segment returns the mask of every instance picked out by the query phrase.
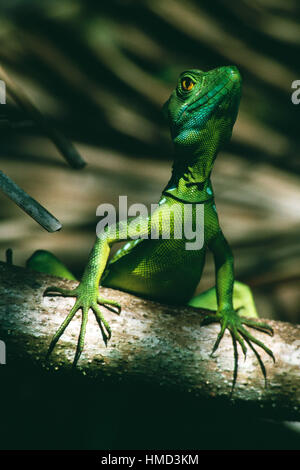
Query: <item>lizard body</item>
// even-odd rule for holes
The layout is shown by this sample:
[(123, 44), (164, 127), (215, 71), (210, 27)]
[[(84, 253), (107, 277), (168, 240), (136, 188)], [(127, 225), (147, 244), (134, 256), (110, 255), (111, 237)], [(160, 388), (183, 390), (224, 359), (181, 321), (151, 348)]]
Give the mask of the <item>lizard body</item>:
[[(172, 175), (163, 192), (157, 208), (149, 217), (139, 216), (135, 220), (139, 228), (139, 239), (130, 241), (129, 221), (120, 221), (115, 225), (106, 227), (98, 236), (92, 250), (80, 284), (73, 291), (50, 286), (45, 293), (59, 292), (66, 296), (76, 297), (76, 302), (50, 343), (49, 354), (78, 310), (82, 309), (82, 323), (74, 361), (76, 365), (83, 349), (88, 310), (92, 309), (98, 321), (105, 329), (105, 340), (110, 339), (111, 331), (100, 309), (100, 304), (120, 307), (116, 302), (100, 297), (98, 284), (118, 289), (166, 303), (183, 304), (190, 301), (191, 305), (205, 307), (207, 300), (211, 295), (192, 297), (201, 277), (207, 248), (211, 250), (214, 257), (216, 276), (216, 287), (212, 291), (217, 303), (217, 313), (204, 317), (204, 322), (218, 321), (222, 326), (212, 352), (217, 348), (227, 328), (232, 336), (237, 369), (237, 341), (246, 355), (246, 342), (252, 349), (255, 343), (273, 357), (272, 352), (261, 342), (256, 339), (245, 326), (257, 328), (267, 333), (273, 332), (269, 326), (254, 319), (240, 317), (233, 302), (234, 287), (240, 295), (240, 306), (244, 301), (251, 302), (248, 288), (234, 281), (233, 255), (220, 227), (210, 177), (217, 153), (229, 141), (237, 115), (241, 94), (241, 76), (235, 66), (225, 66), (206, 72), (194, 69), (181, 73), (177, 85), (164, 107), (169, 122), (174, 148), (174, 161)], [(182, 219), (175, 214), (182, 213), (187, 203), (191, 208), (188, 217), (192, 223), (196, 221), (197, 206), (203, 208), (204, 239), (202, 248), (186, 249), (187, 239), (183, 236), (180, 240), (174, 236), (178, 229), (182, 229)], [(108, 262), (110, 248), (114, 243), (128, 239), (124, 247)], [(170, 224), (163, 224), (172, 210), (174, 215), (170, 217)], [(160, 238), (150, 238), (153, 230)], [(166, 233), (168, 225), (170, 232)]]

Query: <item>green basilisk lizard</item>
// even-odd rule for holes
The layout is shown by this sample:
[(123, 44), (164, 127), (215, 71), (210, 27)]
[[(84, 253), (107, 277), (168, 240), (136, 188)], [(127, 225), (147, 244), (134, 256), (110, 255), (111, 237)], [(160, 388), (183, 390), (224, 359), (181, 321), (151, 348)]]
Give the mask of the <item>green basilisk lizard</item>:
[[(73, 291), (50, 286), (45, 293), (60, 293), (65, 296), (76, 297), (76, 302), (52, 339), (49, 349), (50, 353), (78, 310), (82, 310), (82, 322), (74, 360), (75, 366), (84, 347), (84, 339), (89, 309), (93, 311), (102, 328), (102, 332), (105, 342), (111, 337), (111, 330), (100, 308), (100, 304), (115, 307), (120, 311), (121, 307), (118, 303), (101, 297), (101, 285), (125, 291), (154, 300), (171, 304), (184, 304), (216, 310), (198, 319), (204, 323), (219, 322), (221, 327), (212, 351), (216, 351), (227, 328), (232, 336), (236, 375), (238, 359), (237, 342), (246, 356), (246, 344), (254, 350), (264, 374), (264, 365), (254, 345), (259, 346), (274, 359), (273, 353), (249, 331), (249, 327), (273, 334), (269, 325), (258, 320), (250, 289), (245, 285), (234, 280), (233, 255), (220, 227), (210, 177), (214, 162), (218, 152), (230, 138), (237, 115), (241, 94), (241, 77), (236, 66), (223, 66), (207, 72), (193, 69), (183, 72), (179, 77), (177, 85), (164, 107), (169, 122), (174, 148), (174, 161), (172, 175), (163, 192), (156, 210), (148, 217), (138, 217), (135, 221), (139, 229), (139, 238), (131, 240), (128, 220), (104, 228), (98, 236), (91, 252), (80, 284)], [(182, 218), (178, 217), (187, 203), (192, 207), (189, 217), (191, 222), (195, 221), (197, 207), (202, 206), (204, 213), (202, 228), (204, 236), (203, 247), (187, 250), (185, 237), (175, 238), (175, 232), (182, 227)], [(215, 263), (216, 287), (193, 298), (194, 292), (201, 278), (207, 247), (212, 251)], [(124, 240), (130, 240), (116, 254), (108, 264), (111, 245)], [(39, 264), (45, 253), (38, 252), (30, 260), (28, 266), (44, 271)], [(244, 317), (239, 316), (239, 309), (244, 307)], [(155, 232), (157, 237), (150, 237)], [(168, 219), (170, 224), (163, 223)]]

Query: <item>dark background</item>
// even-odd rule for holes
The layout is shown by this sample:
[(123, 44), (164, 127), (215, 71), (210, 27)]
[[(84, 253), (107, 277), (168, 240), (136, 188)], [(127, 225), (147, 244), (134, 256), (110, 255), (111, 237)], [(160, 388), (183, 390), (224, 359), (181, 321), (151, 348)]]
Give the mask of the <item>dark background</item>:
[[(118, 195), (128, 195), (129, 203), (142, 202), (148, 205), (156, 201), (170, 174), (173, 147), (160, 109), (175, 85), (178, 74), (187, 68), (209, 69), (228, 64), (237, 65), (244, 79), (243, 95), (238, 118), (230, 145), (218, 156), (213, 173), (213, 181), (221, 224), (234, 252), (237, 278), (252, 286), (260, 316), (297, 323), (300, 318), (300, 272), (299, 107), (291, 103), (291, 83), (300, 77), (300, 51), (299, 4), (296, 0), (188, 1), (171, 0), (127, 1), (56, 0), (50, 1), (0, 0), (0, 63), (31, 98), (52, 124), (73, 141), (89, 165), (82, 171), (71, 170), (54, 146), (8, 96), (7, 105), (0, 107), (0, 149), (1, 169), (63, 222), (62, 232), (48, 234), (8, 199), (0, 193), (0, 247), (3, 260), (6, 247), (14, 248), (14, 264), (23, 265), (32, 252), (40, 248), (51, 250), (79, 277), (82, 272), (95, 237), (96, 207), (103, 202), (118, 204)], [(48, 375), (29, 364), (16, 363), (1, 367), (2, 382), (0, 394), (2, 409), (0, 440), (0, 448), (115, 448), (195, 449), (242, 448), (300, 448), (296, 425), (258, 421), (251, 417), (209, 404), (202, 404), (174, 392), (145, 388), (141, 385), (117, 387), (110, 384), (94, 385), (74, 376), (70, 377)], [(204, 289), (213, 285), (214, 271), (210, 256), (200, 286)]]

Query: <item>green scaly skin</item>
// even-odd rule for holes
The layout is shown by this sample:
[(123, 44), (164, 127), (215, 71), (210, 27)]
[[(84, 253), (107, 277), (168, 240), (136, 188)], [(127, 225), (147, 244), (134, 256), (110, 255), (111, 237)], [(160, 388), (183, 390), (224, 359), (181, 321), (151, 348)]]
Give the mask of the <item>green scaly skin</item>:
[[(201, 277), (207, 248), (212, 251), (215, 263), (216, 281), (217, 312), (204, 316), (202, 323), (219, 322), (221, 326), (212, 353), (216, 351), (226, 329), (230, 331), (232, 338), (235, 362), (234, 383), (236, 379), (238, 361), (237, 342), (246, 356), (246, 343), (254, 350), (264, 375), (265, 369), (262, 360), (253, 345), (258, 345), (274, 359), (272, 352), (261, 342), (254, 337), (246, 327), (252, 327), (272, 335), (271, 326), (252, 319), (240, 317), (233, 305), (234, 270), (232, 253), (219, 224), (210, 177), (213, 165), (218, 152), (230, 138), (237, 115), (241, 93), (241, 78), (236, 66), (225, 66), (206, 72), (198, 70), (189, 70), (181, 74), (176, 87), (164, 107), (169, 123), (175, 151), (173, 169), (171, 179), (163, 191), (158, 207), (147, 219), (142, 217), (136, 218), (139, 225), (140, 240), (131, 240), (127, 221), (106, 228), (96, 240), (80, 283), (74, 290), (67, 290), (56, 287), (48, 288), (46, 292), (58, 292), (66, 296), (76, 297), (75, 304), (53, 338), (49, 348), (49, 354), (78, 310), (82, 310), (82, 323), (73, 365), (76, 365), (84, 346), (84, 340), (89, 308), (93, 311), (100, 326), (105, 343), (111, 337), (111, 330), (100, 309), (100, 305), (115, 307), (120, 311), (121, 307), (118, 303), (102, 298), (99, 293), (99, 284), (128, 292), (154, 300), (171, 304), (185, 304), (191, 299)], [(196, 250), (186, 250), (186, 239), (174, 239), (175, 228), (181, 221), (171, 218), (171, 228), (170, 239), (162, 239), (165, 233), (165, 228), (162, 222), (168, 215), (170, 208), (182, 210), (185, 203), (191, 204), (193, 208), (192, 217), (195, 221), (195, 211), (198, 204), (204, 204), (204, 247)], [(111, 245), (123, 240), (130, 240), (114, 257), (107, 265)], [(141, 238), (149, 234), (154, 228), (159, 235), (159, 239)]]

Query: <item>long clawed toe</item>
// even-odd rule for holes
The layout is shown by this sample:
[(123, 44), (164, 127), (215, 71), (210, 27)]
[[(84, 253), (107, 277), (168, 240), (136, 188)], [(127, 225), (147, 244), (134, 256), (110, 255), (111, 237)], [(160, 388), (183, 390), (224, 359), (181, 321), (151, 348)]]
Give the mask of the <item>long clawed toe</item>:
[(231, 394), (232, 396), (237, 379), (238, 363), (238, 358), (237, 343), (238, 341), (244, 353), (245, 360), (246, 358), (246, 353), (247, 349), (244, 342), (246, 342), (255, 355), (258, 362), (264, 378), (265, 383), (265, 387), (267, 387), (267, 375), (265, 366), (263, 361), (258, 351), (254, 346), (255, 344), (263, 349), (273, 360), (275, 363), (275, 358), (271, 350), (264, 345), (264, 343), (258, 340), (254, 337), (244, 328), (239, 328), (237, 332), (230, 331), (232, 338), (233, 345), (234, 349), (234, 367), (233, 380)]
[(55, 286), (50, 286), (46, 288), (43, 294), (45, 297), (45, 295), (56, 294), (61, 294), (62, 296), (71, 297), (75, 297), (76, 295), (76, 293), (74, 289), (66, 289)]
[(201, 326), (205, 326), (219, 321), (219, 319), (216, 314), (215, 312), (211, 312), (213, 313), (207, 314), (201, 318), (200, 323), (201, 321)]
[(251, 342), (251, 341), (246, 338), (245, 339), (245, 340), (251, 349), (254, 353), (256, 357), (262, 372), (264, 379), (265, 383), (265, 387), (267, 387), (267, 375), (265, 366), (259, 354), (254, 347)]
[(234, 365), (233, 378), (231, 390), (230, 397), (232, 397), (237, 379), (238, 371), (238, 354), (237, 343), (236, 338), (232, 332), (231, 330), (230, 332), (232, 339), (233, 346), (234, 352)]
[(241, 333), (245, 339), (257, 345), (267, 353), (272, 359), (275, 364), (275, 358), (273, 353), (264, 343), (257, 339), (247, 330), (243, 327), (241, 328), (240, 329)]
[(212, 350), (211, 355), (212, 357), (215, 352), (216, 352), (223, 337), (227, 326), (226, 324), (226, 320), (224, 320), (221, 324), (221, 329), (218, 335), (215, 343)]
[[(249, 331), (244, 328), (243, 327), (241, 333), (247, 343), (251, 349), (254, 353), (256, 357), (263, 375), (265, 383), (265, 387), (267, 387), (267, 375), (265, 366), (263, 361), (259, 353), (255, 347), (254, 348), (254, 344), (258, 346), (266, 352), (272, 359), (275, 364), (275, 358), (273, 353), (265, 344), (254, 337)], [(267, 334), (268, 334), (268, 332), (264, 330), (260, 330)]]
[(254, 321), (256, 320), (247, 319), (243, 319), (242, 323), (245, 325), (255, 329), (263, 332), (272, 336), (274, 335), (274, 331), (272, 327), (266, 323), (260, 322)]
[(94, 305), (93, 308), (94, 313), (98, 324), (99, 325), (103, 340), (106, 346), (108, 342), (111, 337), (111, 329), (108, 323), (105, 319), (98, 305)]
[[(102, 305), (112, 312), (119, 314), (121, 313), (121, 305), (116, 301), (103, 298), (99, 296), (98, 296), (97, 300), (98, 304)], [(112, 308), (113, 307), (115, 308)]]
[(86, 331), (86, 327), (88, 319), (88, 314), (89, 308), (83, 306), (82, 311), (82, 319), (79, 337), (78, 339), (76, 351), (72, 366), (75, 368), (80, 357), (84, 347), (84, 340)]
[(76, 303), (75, 303), (71, 310), (54, 335), (50, 343), (46, 357), (48, 359), (54, 348), (56, 344), (75, 315), (79, 308)]

